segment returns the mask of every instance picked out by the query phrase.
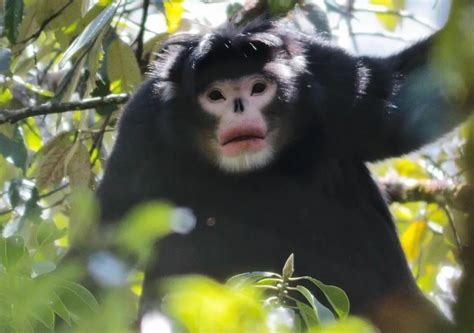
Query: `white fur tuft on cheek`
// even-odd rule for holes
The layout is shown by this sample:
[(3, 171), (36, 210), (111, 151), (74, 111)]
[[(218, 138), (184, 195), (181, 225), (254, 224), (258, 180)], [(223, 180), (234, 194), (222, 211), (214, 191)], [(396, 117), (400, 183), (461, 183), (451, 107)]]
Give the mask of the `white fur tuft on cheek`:
[(257, 152), (245, 152), (238, 155), (230, 157), (221, 155), (218, 161), (218, 166), (223, 170), (231, 173), (235, 173), (246, 172), (257, 169), (262, 168), (269, 164), (272, 160), (274, 156), (274, 151), (270, 148), (265, 148)]

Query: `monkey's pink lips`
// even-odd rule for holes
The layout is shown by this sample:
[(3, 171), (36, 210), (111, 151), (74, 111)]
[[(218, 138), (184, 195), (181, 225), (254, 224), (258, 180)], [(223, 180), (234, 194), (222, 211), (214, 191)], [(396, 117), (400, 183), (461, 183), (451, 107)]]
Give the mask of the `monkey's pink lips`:
[(249, 128), (247, 129), (237, 129), (226, 132), (220, 137), (220, 142), (222, 153), (226, 156), (230, 157), (235, 156), (244, 152), (255, 152), (263, 149), (266, 145), (265, 137), (266, 135), (265, 131), (259, 128)]

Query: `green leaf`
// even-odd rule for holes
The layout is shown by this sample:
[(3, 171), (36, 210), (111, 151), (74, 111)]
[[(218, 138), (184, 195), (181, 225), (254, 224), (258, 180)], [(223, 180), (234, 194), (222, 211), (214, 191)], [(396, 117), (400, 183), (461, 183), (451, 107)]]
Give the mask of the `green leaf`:
[(23, 13), (23, 6), (24, 8), (23, 0), (6, 0), (5, 9), (5, 32), (8, 39), (13, 45), (16, 42), (18, 34), (18, 27), (22, 21)]
[(96, 38), (110, 23), (117, 9), (117, 4), (111, 4), (102, 11), (84, 30), (74, 41), (66, 51), (58, 64), (61, 69), (67, 61), (92, 44)]
[(86, 65), (89, 74), (87, 82), (87, 86), (86, 93), (87, 94), (91, 93), (96, 87), (96, 77), (102, 63), (104, 53), (102, 45), (104, 37), (106, 34), (106, 30), (103, 30), (101, 34), (97, 37), (87, 56)]
[(295, 6), (297, 2), (296, 0), (268, 0), (268, 5), (272, 14), (275, 15), (283, 15), (285, 14)]
[(164, 0), (163, 4), (165, 11), (165, 15), (167, 23), (168, 28), (168, 32), (173, 32), (178, 29), (181, 23), (182, 14), (184, 10), (183, 5), (183, 0)]
[(68, 201), (71, 208), (70, 212), (69, 233), (69, 237), (72, 244), (79, 246), (83, 244), (90, 247), (96, 245), (97, 238), (90, 237), (98, 234), (94, 230), (96, 226), (95, 223), (97, 219), (98, 208), (94, 193), (86, 187), (73, 188), (72, 195), (69, 196)]
[(37, 125), (36, 124), (35, 119), (31, 118), (27, 118), (21, 127), (22, 127), (22, 130), (26, 146), (29, 150), (37, 152), (41, 147), (42, 145), (42, 139), (40, 135), (40, 131)]
[(4, 107), (6, 105), (13, 99), (13, 95), (11, 91), (11, 90), (6, 87), (2, 87), (4, 88), (0, 88), (0, 107)]
[(294, 272), (294, 256), (292, 252), (288, 258), (285, 263), (283, 268), (282, 273), (283, 278), (285, 281), (290, 279), (292, 276)]
[(306, 327), (311, 327), (316, 325), (320, 322), (317, 314), (312, 307), (306, 304), (295, 299), (294, 300), (294, 301), (299, 311), (299, 314), (305, 323)]
[(58, 287), (59, 298), (62, 302), (68, 311), (70, 315), (74, 316), (70, 318), (79, 319), (86, 314), (90, 314), (90, 312), (97, 312), (99, 309), (99, 305), (93, 294), (84, 287), (76, 283), (68, 281), (62, 281)]
[(332, 285), (327, 285), (316, 279), (311, 277), (303, 277), (308, 280), (314, 284), (322, 291), (333, 308), (339, 317), (339, 318), (343, 319), (347, 318), (350, 309), (350, 305), (349, 300), (346, 293), (342, 289)]
[[(381, 14), (377, 13), (376, 16), (387, 30), (394, 31), (397, 27), (401, 20), (401, 18), (399, 15), (385, 14)], [(405, 0), (370, 0), (370, 4), (371, 3), (375, 5), (380, 5), (388, 9), (398, 11), (396, 10), (401, 10), (405, 8)]]
[(296, 287), (297, 291), (307, 300), (311, 307), (313, 311), (314, 315), (318, 322), (320, 321), (319, 319), (318, 308), (315, 302), (315, 298), (312, 294), (306, 287), (299, 285), (297, 286)]
[(40, 28), (36, 19), (39, 12), (41, 8), (37, 2), (31, 2), (30, 4), (26, 3), (25, 15), (18, 29), (18, 33), (17, 40), (20, 41), (24, 41), (36, 32)]
[(18, 204), (19, 200), (19, 191), (16, 191), (15, 185), (16, 183), (15, 178), (23, 176), (19, 169), (6, 160), (3, 156), (0, 155), (0, 188), (4, 188), (6, 182), (11, 182), (9, 188), (8, 193), (10, 201), (12, 207), (14, 207)]
[(55, 318), (53, 310), (48, 307), (44, 305), (42, 305), (33, 309), (32, 314), (33, 318), (35, 318), (38, 322), (42, 323), (45, 327), (52, 329), (54, 326), (54, 320)]
[(67, 135), (60, 134), (58, 139), (54, 140), (54, 144), (46, 144), (38, 153), (40, 157), (37, 163), (37, 165), (33, 173), (36, 178), (36, 185), (39, 190), (42, 190), (49, 187), (57, 187), (62, 179), (65, 175), (65, 160), (68, 153), (72, 146), (72, 142)]
[(52, 301), (50, 304), (51, 308), (54, 312), (55, 313), (69, 325), (73, 324), (72, 323), (72, 319), (69, 311), (64, 304), (56, 292), (53, 292), (52, 297)]
[(0, 238), (0, 260), (3, 266), (7, 268), (11, 267), (21, 260), (24, 257), (28, 255), (24, 240), (23, 238), (17, 235), (12, 236), (7, 238)]
[(6, 75), (10, 73), (11, 55), (12, 53), (10, 49), (4, 48), (0, 48), (0, 74)]
[(54, 223), (49, 221), (45, 221), (40, 223), (36, 231), (36, 241), (39, 246), (45, 245), (63, 237), (68, 233), (66, 228), (62, 229), (58, 229)]
[(81, 186), (87, 187), (89, 184), (91, 176), (91, 167), (88, 150), (80, 140), (77, 140), (72, 149), (68, 159), (65, 163), (67, 177), (69, 175), (70, 185), (74, 187)]
[(249, 272), (236, 275), (233, 276), (229, 278), (226, 282), (226, 284), (237, 288), (248, 285), (252, 285), (265, 278), (271, 278), (269, 277), (277, 278), (281, 278), (281, 276), (275, 273), (269, 272), (263, 272), (257, 271), (255, 272)]
[[(38, 11), (36, 19), (39, 23), (42, 23), (54, 15), (58, 15), (45, 27), (44, 31), (53, 30), (66, 29), (79, 20), (83, 16), (84, 0), (73, 0), (68, 4), (69, 0), (37, 0)], [(59, 15), (56, 14), (61, 11)]]
[(82, 74), (84, 65), (86, 61), (86, 59), (84, 56), (80, 61), (76, 62), (73, 67), (61, 81), (57, 90), (55, 99), (62, 102), (70, 100), (78, 85)]
[(117, 238), (118, 242), (123, 248), (136, 254), (142, 258), (148, 254), (156, 240), (166, 235), (172, 231), (170, 221), (172, 210), (171, 206), (158, 202), (150, 202), (140, 205), (135, 208), (127, 215), (119, 226)]
[(362, 319), (352, 317), (345, 320), (339, 321), (331, 324), (313, 328), (307, 331), (309, 333), (374, 333), (379, 331), (374, 329), (369, 323), (362, 320)]
[[(14, 165), (23, 170), (25, 170), (27, 157), (27, 151), (21, 134), (18, 127), (14, 127), (12, 135), (7, 136), (3, 133), (0, 133), (0, 154), (7, 158), (10, 157), (14, 164)], [(9, 126), (7, 125), (1, 125), (4, 126)]]
[(37, 261), (39, 262), (34, 262), (32, 265), (32, 277), (35, 278), (41, 275), (52, 272), (56, 269), (56, 265), (53, 262), (49, 261)]
[(110, 89), (114, 93), (133, 92), (138, 86), (141, 83), (142, 79), (138, 63), (132, 50), (129, 46), (117, 38), (109, 46), (107, 53), (107, 67), (108, 77), (111, 83)]

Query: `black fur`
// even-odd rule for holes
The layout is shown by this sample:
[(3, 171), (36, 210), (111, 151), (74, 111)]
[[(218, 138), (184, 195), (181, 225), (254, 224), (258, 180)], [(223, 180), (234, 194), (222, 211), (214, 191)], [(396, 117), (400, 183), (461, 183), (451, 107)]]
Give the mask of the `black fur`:
[[(428, 59), (434, 37), (418, 43), (398, 55), (387, 58), (357, 57), (314, 37), (304, 35), (273, 23), (256, 21), (242, 28), (228, 27), (204, 36), (178, 35), (165, 43), (152, 76), (128, 103), (121, 119), (117, 141), (98, 191), (104, 223), (116, 222), (132, 205), (151, 199), (165, 199), (179, 206), (191, 207), (198, 219), (196, 229), (187, 235), (171, 235), (159, 243), (159, 255), (149, 266), (146, 273), (145, 294), (155, 279), (172, 274), (200, 273), (223, 279), (238, 273), (257, 270), (279, 271), (290, 252), (296, 255), (296, 274), (309, 275), (342, 288), (349, 294), (353, 313), (369, 315), (378, 302), (392, 295), (404, 295), (422, 300), (402, 252), (394, 224), (383, 198), (364, 163), (410, 152), (450, 130), (464, 118), (449, 105), (436, 72), (429, 66)], [(282, 117), (289, 126), (290, 140), (274, 162), (263, 169), (242, 174), (225, 174), (209, 163), (195, 147), (195, 133), (207, 121), (196, 105), (196, 94), (209, 82), (219, 78), (233, 78), (260, 70), (278, 82), (279, 90), (272, 117)], [(174, 98), (162, 100), (162, 90), (173, 85)], [(216, 221), (212, 226), (205, 223), (210, 217)], [(276, 64), (269, 69), (263, 67), (271, 62)]]

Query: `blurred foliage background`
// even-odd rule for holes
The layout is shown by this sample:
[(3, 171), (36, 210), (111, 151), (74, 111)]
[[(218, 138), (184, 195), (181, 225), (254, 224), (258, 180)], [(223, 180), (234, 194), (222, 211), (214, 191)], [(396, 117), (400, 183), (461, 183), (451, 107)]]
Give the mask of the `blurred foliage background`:
[[(349, 305), (343, 291), (310, 277), (305, 277), (322, 290), (331, 307), (327, 309), (304, 287), (297, 284), (303, 277), (292, 277), (293, 256), (282, 266), (282, 272), (250, 273), (237, 276), (224, 285), (202, 277), (185, 277), (165, 282), (170, 295), (163, 310), (146, 314), (141, 323), (134, 325), (143, 275), (141, 263), (145, 261), (154, 242), (172, 232), (187, 232), (193, 226), (188, 213), (160, 203), (153, 203), (132, 212), (115, 232), (103, 235), (93, 231), (96, 211), (93, 191), (103, 172), (104, 164), (113, 144), (120, 107), (143, 80), (161, 41), (177, 31), (204, 32), (231, 18), (238, 21), (269, 11), (308, 33), (319, 33), (355, 53), (391, 52), (437, 29), (447, 17), (451, 2), (447, 0), (352, 0), (296, 1), (142, 0), (0, 0), (0, 148), (0, 332), (129, 332), (138, 330), (149, 332), (373, 332), (369, 324), (348, 316)], [(466, 158), (466, 141), (473, 129), (471, 122), (416, 154), (375, 164), (370, 167), (388, 196), (404, 250), (418, 285), (449, 317), (462, 318), (456, 313), (473, 304), (472, 293), (466, 296), (460, 309), (452, 311), (463, 270), (463, 257), (471, 238), (468, 214), (473, 202), (467, 172), (471, 166)], [(472, 21), (473, 8), (469, 1), (458, 1), (451, 10), (458, 23), (447, 31), (433, 59), (444, 73), (454, 94), (461, 97), (473, 88), (474, 31)], [(138, 264), (130, 265), (105, 252), (98, 251), (88, 267), (68, 259), (58, 265), (72, 241), (93, 250), (108, 241), (138, 259)], [(109, 287), (99, 303), (94, 295), (79, 283), (88, 270)], [(428, 18), (415, 12), (420, 8), (437, 14)], [(452, 52), (461, 41), (467, 52)], [(94, 265), (109, 268), (104, 277)], [(303, 297), (295, 300), (294, 293)]]

